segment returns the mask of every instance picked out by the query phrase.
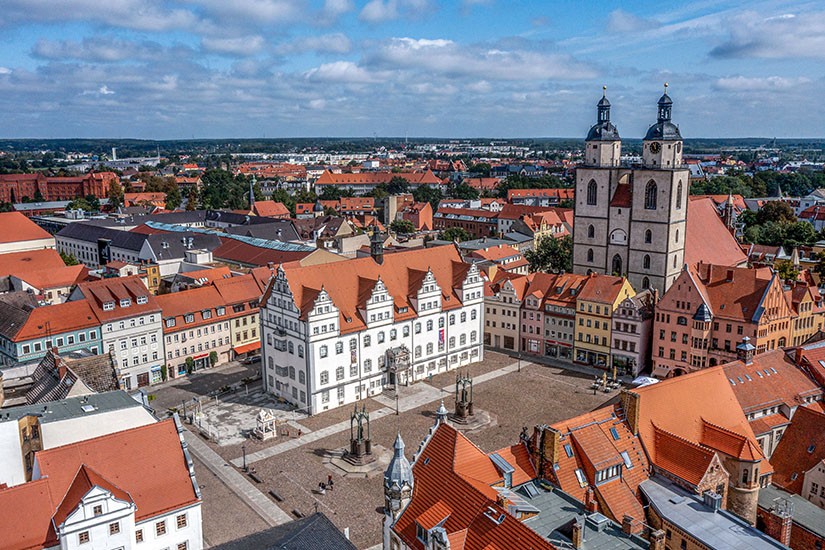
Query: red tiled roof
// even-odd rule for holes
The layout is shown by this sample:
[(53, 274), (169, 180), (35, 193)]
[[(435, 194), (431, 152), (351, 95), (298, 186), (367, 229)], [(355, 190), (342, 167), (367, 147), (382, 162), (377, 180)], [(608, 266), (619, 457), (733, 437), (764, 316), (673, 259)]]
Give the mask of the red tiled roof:
[[(416, 524), (422, 521), (428, 524), (442, 520), (444, 513), (450, 513), (442, 524), (451, 543), (453, 548), (464, 550), (549, 550), (555, 547), (526, 525), (509, 514), (496, 503), (497, 491), (487, 484), (468, 474), (501, 481), (490, 459), (449, 424), (441, 424), (434, 431), (413, 466), (415, 481), (412, 500), (392, 528), (395, 533), (406, 545), (415, 550), (423, 550), (424, 546), (416, 537)], [(484, 514), (491, 509), (502, 519), (499, 524)]]
[(723, 368), (728, 379), (733, 381), (731, 387), (745, 414), (782, 403), (792, 408), (803, 402), (803, 398), (822, 395), (822, 388), (792, 361), (782, 348), (760, 354), (755, 356), (750, 364), (746, 364), (741, 361), (736, 361), (725, 364)]
[(270, 200), (266, 201), (256, 201), (251, 212), (258, 216), (268, 217), (283, 216), (289, 217), (290, 213), (288, 208), (283, 203)]
[(397, 177), (403, 178), (413, 185), (427, 184), (432, 185), (440, 185), (443, 181), (437, 177), (429, 170), (422, 172), (369, 172), (347, 173), (334, 173), (326, 170), (318, 179), (315, 183), (317, 185), (333, 185), (340, 186), (364, 184), (373, 185), (377, 185), (383, 183), (389, 183), (392, 178)]
[(578, 295), (578, 299), (588, 301), (612, 304), (619, 296), (624, 284), (625, 278), (616, 276), (598, 274), (591, 274), (584, 283), (583, 287)]
[[(789, 492), (800, 494), (803, 488), (805, 473), (825, 459), (825, 414), (808, 407), (798, 407), (789, 426), (784, 432), (780, 441), (771, 457), (771, 463), (774, 469), (773, 483)], [(793, 480), (793, 474), (798, 476)]]
[(610, 203), (610, 207), (631, 207), (632, 195), (631, 185), (628, 183), (619, 183), (617, 186)]
[(195, 280), (206, 280), (206, 282), (211, 282), (220, 279), (224, 279), (231, 278), (232, 276), (230, 269), (225, 266), (218, 267), (186, 272), (180, 272), (178, 275), (182, 277), (186, 277)]
[(14, 341), (22, 341), (45, 336), (51, 334), (58, 334), (77, 330), (83, 328), (90, 328), (98, 326), (100, 322), (92, 306), (85, 300), (78, 300), (45, 306), (36, 308), (31, 311), (26, 321), (14, 338)]
[(529, 452), (527, 448), (524, 444), (520, 443), (499, 450), (495, 452), (515, 469), (512, 475), (512, 486), (517, 486), (536, 478), (536, 472)]
[(222, 239), (222, 244), (213, 251), (213, 258), (246, 265), (259, 266), (263, 266), (272, 263), (276, 264), (284, 262), (288, 262), (302, 259), (312, 253), (312, 250), (304, 251), (294, 251), (278, 250), (267, 248), (263, 248), (234, 239)]
[[(48, 477), (53, 495), (65, 495), (82, 464), (97, 472), (111, 483), (128, 492), (137, 506), (134, 518), (138, 521), (195, 503), (199, 500), (195, 493), (181, 446), (180, 438), (173, 419), (158, 422), (55, 448), (39, 451), (36, 456), (41, 476)], [(151, 452), (135, 452), (135, 449), (151, 449)]]
[(512, 189), (508, 190), (508, 201), (515, 197), (519, 198), (524, 197), (557, 197), (561, 200), (570, 199), (574, 198), (575, 189), (571, 188), (561, 188), (557, 189), (551, 188), (546, 189)]
[[(255, 277), (249, 274), (228, 279), (219, 279), (212, 282), (214, 288), (219, 292), (220, 296), (226, 304), (238, 304), (244, 302), (257, 301), (263, 293), (263, 290)], [(243, 313), (248, 315), (248, 310)]]
[(52, 269), (59, 269), (65, 267), (65, 264), (56, 250), (52, 249), (35, 250), (0, 254), (0, 278), (13, 274)]
[(70, 287), (86, 279), (89, 271), (83, 264), (68, 266), (64, 265), (60, 267), (12, 273), (14, 276), (19, 278), (35, 288), (41, 290), (55, 288)]
[(654, 425), (654, 444), (651, 450), (653, 463), (674, 475), (693, 485), (698, 486), (709, 467), (715, 453), (713, 450), (660, 429)]
[(0, 243), (11, 243), (25, 241), (47, 239), (53, 239), (53, 236), (41, 228), (23, 214), (19, 212), (5, 212), (0, 214), (0, 227), (4, 228), (0, 236)]
[[(105, 322), (160, 311), (154, 297), (148, 291), (138, 276), (133, 276), (102, 279), (95, 281), (80, 283), (78, 287), (100, 321)], [(112, 300), (115, 306), (113, 310), (104, 311), (102, 305)], [(120, 299), (131, 299), (131, 304), (127, 307), (120, 307)], [(138, 304), (136, 298), (144, 295), (147, 299), (146, 304)]]
[(733, 319), (748, 323), (754, 322), (755, 318), (760, 311), (759, 306), (772, 284), (780, 285), (779, 279), (772, 280), (773, 276), (769, 268), (749, 269), (699, 263), (696, 267), (689, 267), (693, 276), (693, 281), (700, 286), (699, 290), (704, 297), (713, 314), (728, 319)]
[[(172, 333), (207, 324), (211, 324), (229, 318), (225, 315), (218, 318), (216, 309), (227, 304), (214, 286), (205, 286), (156, 296), (156, 301), (161, 308), (163, 319), (175, 319), (175, 326), (169, 327), (163, 322), (163, 333)], [(184, 318), (190, 312), (193, 316), (192, 323), (186, 323)], [(207, 320), (203, 318), (203, 311), (209, 311), (211, 315)]]
[[(738, 243), (725, 226), (718, 214), (714, 202), (709, 199), (688, 201), (688, 211), (685, 240), (685, 263), (691, 266), (701, 262), (727, 266), (745, 265), (747, 258)], [(713, 246), (706, 245), (713, 242)]]
[(31, 550), (52, 547), (59, 543), (51, 521), (57, 504), (53, 501), (62, 497), (63, 493), (53, 495), (49, 479), (40, 479), (10, 487), (0, 486), (0, 509), (5, 511), (0, 517), (0, 550)]
[(459, 289), (471, 265), (462, 261), (455, 246), (444, 246), (433, 248), (406, 250), (384, 255), (382, 264), (378, 264), (370, 257), (357, 258), (335, 263), (309, 266), (283, 265), (295, 303), (304, 319), (323, 287), (339, 311), (340, 332), (344, 334), (361, 330), (366, 326), (362, 314), (362, 308), (379, 276), (394, 301), (395, 320), (414, 318), (417, 314), (412, 304), (423, 279), (430, 268), (443, 293), (442, 309), (453, 309), (461, 306)]
[(61, 526), (69, 515), (75, 511), (83, 498), (96, 486), (109, 492), (117, 499), (124, 502), (131, 503), (132, 499), (128, 493), (117, 487), (89, 467), (84, 464), (80, 467), (66, 494), (60, 504), (53, 518), (55, 526)]

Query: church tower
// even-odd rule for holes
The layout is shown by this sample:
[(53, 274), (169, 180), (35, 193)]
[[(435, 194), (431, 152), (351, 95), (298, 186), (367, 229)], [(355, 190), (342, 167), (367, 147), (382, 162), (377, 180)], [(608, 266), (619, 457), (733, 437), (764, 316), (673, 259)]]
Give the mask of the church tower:
[(666, 90), (658, 102), (657, 121), (648, 130), (643, 142), (643, 156), (641, 165), (624, 165), (620, 162), (621, 148), (618, 132), (609, 119), (610, 104), (604, 96), (598, 105), (598, 120), (587, 135), (584, 165), (577, 169), (575, 206), (573, 272), (584, 274), (591, 272), (626, 276), (636, 291), (651, 287), (663, 294), (677, 277), (684, 263), (684, 245), (688, 200), (689, 170), (682, 164), (682, 139), (678, 127), (671, 122), (672, 101)]

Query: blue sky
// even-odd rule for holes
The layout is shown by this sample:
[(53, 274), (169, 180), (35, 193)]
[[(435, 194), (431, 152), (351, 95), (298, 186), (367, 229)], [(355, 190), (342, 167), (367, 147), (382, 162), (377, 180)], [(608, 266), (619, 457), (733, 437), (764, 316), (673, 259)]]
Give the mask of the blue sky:
[(327, 136), (550, 137), (583, 137), (595, 117), (595, 105), (605, 84), (613, 107), (612, 117), (623, 137), (640, 137), (655, 118), (655, 104), (666, 81), (674, 102), (674, 119), (686, 137), (823, 137), (825, 133), (825, 6), (821, 2), (729, 1), (668, 2), (468, 0), (97, 0), (4, 0), (0, 18), (0, 137), (103, 137), (172, 138)]

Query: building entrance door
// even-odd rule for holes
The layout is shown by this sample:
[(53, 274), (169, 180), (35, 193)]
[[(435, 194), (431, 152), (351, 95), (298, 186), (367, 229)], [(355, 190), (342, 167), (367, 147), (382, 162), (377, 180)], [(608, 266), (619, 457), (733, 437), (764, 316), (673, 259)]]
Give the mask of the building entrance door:
[(144, 387), (149, 385), (149, 374), (147, 373), (137, 374), (137, 379), (138, 387)]

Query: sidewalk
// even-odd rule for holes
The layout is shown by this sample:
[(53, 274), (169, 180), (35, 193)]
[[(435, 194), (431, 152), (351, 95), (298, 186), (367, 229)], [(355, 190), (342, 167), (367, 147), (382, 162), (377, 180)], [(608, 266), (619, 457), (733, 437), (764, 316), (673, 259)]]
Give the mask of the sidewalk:
[(184, 377), (170, 380), (147, 388), (148, 393), (156, 397), (150, 404), (160, 416), (170, 407), (181, 407), (184, 401), (188, 406), (192, 404), (193, 398), (207, 396), (211, 392), (225, 386), (236, 384), (245, 378), (250, 378), (260, 374), (260, 363), (245, 365), (235, 360), (218, 366), (193, 373)]
[(288, 522), (293, 519), (260, 491), (243, 475), (233, 468), (194, 434), (185, 428), (184, 437), (189, 449), (195, 457), (201, 461), (218, 477), (268, 524), (274, 526)]
[[(567, 361), (554, 358), (518, 352), (485, 346), (485, 350), (510, 356), (515, 359), (520, 359), (524, 363), (533, 363), (546, 365), (570, 371), (588, 375), (601, 379), (605, 373), (608, 378), (612, 378), (612, 371), (578, 364), (571, 361)], [(632, 383), (633, 377), (625, 375), (621, 375), (616, 378), (624, 384), (628, 385)]]
[[(304, 445), (350, 429), (350, 420), (331, 425), (308, 434), (276, 444), (246, 456), (246, 463), (250, 464), (295, 449)], [(445, 397), (453, 395), (454, 385), (449, 385), (439, 389), (422, 381), (406, 388), (400, 393), (399, 402), (399, 412), (404, 412), (418, 408), (431, 403), (437, 403)], [(481, 384), (518, 370), (518, 363), (514, 363), (474, 378), (474, 384)], [(386, 406), (370, 413), (370, 421), (374, 421), (387, 416), (395, 415), (395, 399), (381, 399), (377, 396), (372, 398)], [(230, 461), (235, 466), (239, 468), (242, 464), (242, 457)]]

